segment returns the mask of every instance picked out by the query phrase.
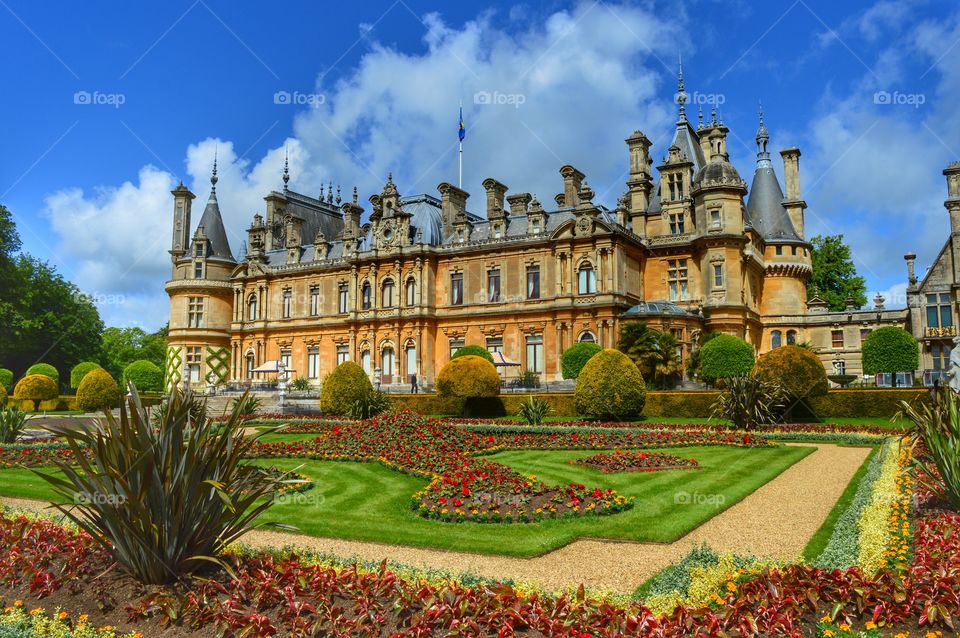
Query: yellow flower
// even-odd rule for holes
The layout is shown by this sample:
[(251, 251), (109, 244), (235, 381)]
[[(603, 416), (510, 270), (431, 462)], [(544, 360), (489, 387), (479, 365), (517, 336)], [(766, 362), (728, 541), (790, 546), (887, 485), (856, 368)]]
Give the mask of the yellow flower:
[(68, 617), (68, 613), (64, 611), (60, 611), (62, 612), (59, 612), (58, 617), (60, 620), (64, 620)]
[(86, 623), (88, 619), (88, 615), (86, 614), (81, 614), (78, 618), (78, 622), (82, 624), (82, 623)]
[(821, 622), (829, 622), (832, 620), (830, 616), (826, 615), (825, 615), (820, 618)]
[(23, 602), (21, 599), (17, 599), (14, 603), (14, 606), (17, 607), (22, 607), (24, 603)]
[(868, 630), (872, 630), (876, 628), (878, 626), (872, 621), (867, 621), (865, 624), (865, 629)]
[(829, 638), (835, 635), (833, 631), (829, 629), (825, 629), (823, 632), (823, 636), (827, 637), (825, 638)]
[(731, 592), (735, 592), (736, 590), (736, 585), (732, 582), (728, 581), (726, 585), (727, 590)]
[(839, 624), (838, 628), (845, 632), (849, 631), (851, 627), (849, 624), (844, 622), (844, 623)]
[(39, 608), (35, 608), (30, 611), (30, 615), (33, 616), (37, 616), (43, 614), (43, 609)]

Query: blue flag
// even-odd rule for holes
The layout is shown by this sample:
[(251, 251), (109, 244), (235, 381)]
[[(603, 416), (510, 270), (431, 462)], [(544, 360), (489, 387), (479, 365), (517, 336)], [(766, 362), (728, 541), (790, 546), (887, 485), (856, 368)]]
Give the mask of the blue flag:
[(459, 124), (458, 135), (461, 142), (465, 139), (465, 128), (462, 111), (462, 105), (460, 108)]

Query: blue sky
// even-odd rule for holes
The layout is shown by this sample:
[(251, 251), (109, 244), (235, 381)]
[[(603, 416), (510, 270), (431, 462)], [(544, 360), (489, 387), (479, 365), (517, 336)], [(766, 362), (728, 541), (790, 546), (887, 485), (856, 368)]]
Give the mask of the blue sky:
[[(762, 100), (773, 149), (800, 146), (803, 193), (808, 202), (807, 233), (845, 233), (870, 292), (884, 291), (890, 305), (903, 305), (904, 252), (917, 251), (921, 275), (949, 233), (942, 168), (960, 155), (960, 5), (946, 1), (750, 2), (502, 2), (477, 5), (417, 1), (283, 4), (205, 0), (160, 3), (74, 2), (43, 3), (0, 0), (0, 41), (4, 42), (6, 98), (0, 102), (5, 142), (0, 167), (0, 201), (14, 212), (27, 252), (49, 260), (97, 300), (107, 323), (155, 328), (165, 322), (172, 187), (181, 179), (197, 194), (199, 209), (209, 193), (209, 167), (218, 148), (221, 171), (218, 193), (235, 254), (265, 192), (279, 187), (285, 149), (290, 155), (293, 189), (316, 194), (328, 181), (342, 186), (345, 198), (357, 184), (362, 202), (393, 173), (402, 194), (435, 193), (438, 182), (456, 180), (457, 103), (462, 100), (468, 130), (464, 153), (464, 184), (474, 210), (482, 210), (482, 180), (490, 176), (548, 202), (562, 188), (558, 168), (569, 162), (583, 171), (602, 202), (612, 206), (623, 190), (627, 160), (623, 139), (638, 128), (654, 141), (654, 158), (663, 157), (675, 121), (676, 61), (682, 54), (691, 117), (716, 105), (731, 131), (730, 157), (748, 183), (754, 168), (758, 102)], [(477, 93), (495, 96), (486, 105)]]

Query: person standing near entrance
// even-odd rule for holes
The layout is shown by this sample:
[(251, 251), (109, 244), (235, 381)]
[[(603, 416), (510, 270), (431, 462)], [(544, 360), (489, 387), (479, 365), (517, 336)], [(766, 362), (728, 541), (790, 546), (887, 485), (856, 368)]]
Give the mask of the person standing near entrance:
[(417, 376), (415, 373), (410, 375), (411, 394), (418, 394), (418, 383)]

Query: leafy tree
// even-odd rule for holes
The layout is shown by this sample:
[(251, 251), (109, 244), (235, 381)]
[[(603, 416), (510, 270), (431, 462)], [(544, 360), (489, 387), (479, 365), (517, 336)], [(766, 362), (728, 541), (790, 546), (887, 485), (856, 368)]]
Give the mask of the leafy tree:
[(743, 340), (735, 336), (726, 334), (719, 334), (708, 341), (700, 350), (700, 376), (710, 382), (729, 377), (749, 374), (753, 368), (755, 356), (753, 347)]
[(677, 340), (671, 333), (664, 333), (649, 328), (646, 322), (626, 322), (621, 327), (618, 349), (632, 359), (646, 380), (650, 380), (662, 385), (681, 371), (680, 359), (677, 353)]
[(896, 373), (916, 370), (919, 366), (919, 346), (915, 338), (907, 331), (895, 326), (886, 326), (871, 332), (864, 342), (862, 348), (862, 359), (864, 372), (868, 374), (889, 373), (893, 375), (894, 386), (896, 382)]
[(842, 234), (837, 235), (816, 236), (811, 239), (812, 249), (812, 275), (807, 284), (807, 294), (812, 297), (815, 292), (827, 302), (831, 311), (841, 311), (845, 309), (847, 297), (852, 297), (856, 306), (861, 307), (867, 303), (865, 279), (858, 275), (852, 259), (850, 247), (844, 243)]
[(103, 333), (102, 348), (100, 359), (107, 370), (116, 378), (121, 378), (124, 368), (131, 363), (138, 360), (146, 360), (150, 361), (162, 369), (166, 350), (166, 340), (167, 326), (154, 333), (148, 333), (141, 328), (137, 327), (118, 328), (114, 327), (107, 328)]
[(591, 342), (579, 342), (564, 351), (561, 357), (561, 365), (562, 375), (564, 379), (573, 379), (577, 378), (583, 367), (592, 356), (602, 351), (601, 347), (595, 343)]
[(701, 350), (704, 345), (711, 340), (722, 333), (714, 331), (704, 334), (702, 334), (698, 342), (698, 347), (694, 349), (688, 358), (686, 368), (687, 373), (690, 378), (700, 378), (701, 374)]

